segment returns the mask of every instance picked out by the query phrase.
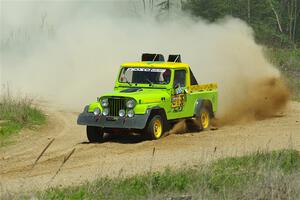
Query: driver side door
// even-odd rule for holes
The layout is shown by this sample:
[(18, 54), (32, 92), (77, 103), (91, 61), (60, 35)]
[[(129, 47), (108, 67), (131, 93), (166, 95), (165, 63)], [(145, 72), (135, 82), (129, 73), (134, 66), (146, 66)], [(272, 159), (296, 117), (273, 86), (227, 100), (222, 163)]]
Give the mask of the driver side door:
[(174, 71), (173, 87), (171, 95), (171, 104), (172, 118), (174, 119), (184, 117), (184, 112), (183, 114), (185, 103), (186, 105), (187, 91), (187, 81), (186, 76), (187, 74), (186, 70), (183, 69), (179, 69)]

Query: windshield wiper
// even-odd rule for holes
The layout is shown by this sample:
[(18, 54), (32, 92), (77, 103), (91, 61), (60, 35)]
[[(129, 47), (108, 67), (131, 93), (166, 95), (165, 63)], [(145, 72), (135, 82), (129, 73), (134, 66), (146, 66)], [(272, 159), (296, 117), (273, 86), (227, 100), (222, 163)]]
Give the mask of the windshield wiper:
[(152, 86), (153, 85), (153, 81), (152, 83), (147, 77), (146, 80), (149, 84), (149, 86)]
[(126, 83), (128, 83), (131, 87), (132, 85), (128, 80), (126, 76), (124, 76)]

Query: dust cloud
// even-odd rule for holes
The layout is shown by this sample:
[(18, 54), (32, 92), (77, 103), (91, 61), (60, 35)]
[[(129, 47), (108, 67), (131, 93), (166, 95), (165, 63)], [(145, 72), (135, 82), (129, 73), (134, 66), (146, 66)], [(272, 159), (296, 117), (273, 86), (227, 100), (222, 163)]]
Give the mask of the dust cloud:
[(158, 14), (158, 8), (144, 15), (141, 3), (137, 1), (125, 1), (51, 2), (45, 1), (23, 2), (1, 2), (1, 60), (0, 81), (2, 85), (8, 85), (11, 89), (36, 98), (59, 104), (79, 112), (85, 104), (96, 99), (101, 94), (112, 90), (119, 67), (122, 62), (137, 61), (143, 52), (155, 52), (165, 54), (181, 54), (183, 62), (189, 63), (197, 78), (199, 83), (217, 82), (219, 87), (219, 107), (216, 115), (219, 125), (239, 121), (271, 116), (286, 105), (289, 95), (288, 90), (281, 78), (279, 71), (264, 57), (264, 48), (255, 42), (253, 30), (243, 21), (231, 17), (227, 17), (215, 23), (209, 23), (201, 19), (194, 19), (177, 11), (167, 15)]

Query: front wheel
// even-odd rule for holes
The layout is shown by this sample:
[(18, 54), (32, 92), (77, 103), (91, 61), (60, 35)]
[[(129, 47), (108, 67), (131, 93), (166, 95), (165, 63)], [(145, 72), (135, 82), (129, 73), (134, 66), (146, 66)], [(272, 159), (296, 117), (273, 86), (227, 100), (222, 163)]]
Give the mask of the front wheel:
[(161, 137), (163, 134), (164, 130), (164, 126), (162, 118), (160, 115), (155, 115), (151, 120), (148, 125), (146, 130), (148, 138), (154, 140), (161, 138)]
[(98, 143), (102, 141), (103, 141), (103, 137), (104, 133), (102, 128), (98, 127), (91, 126), (87, 126), (86, 130), (87, 134), (87, 137), (90, 143)]

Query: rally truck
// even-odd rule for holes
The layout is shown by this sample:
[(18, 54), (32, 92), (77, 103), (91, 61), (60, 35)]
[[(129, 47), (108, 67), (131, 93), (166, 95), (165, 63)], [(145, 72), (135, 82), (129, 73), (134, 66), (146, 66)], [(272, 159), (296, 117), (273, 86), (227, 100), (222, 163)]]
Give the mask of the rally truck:
[(212, 83), (199, 85), (190, 67), (187, 63), (182, 63), (180, 55), (169, 55), (166, 63), (162, 54), (142, 54), (142, 60), (139, 62), (131, 62), (122, 64), (116, 79), (113, 92), (101, 95), (96, 101), (87, 105), (79, 116), (77, 122), (80, 125), (85, 125), (88, 140), (93, 143), (103, 141), (104, 133), (137, 133), (142, 134), (148, 138), (153, 140), (161, 138), (177, 121), (184, 119), (192, 119), (197, 122), (199, 130), (204, 130), (209, 128), (214, 114), (217, 110), (218, 98), (217, 83)]

